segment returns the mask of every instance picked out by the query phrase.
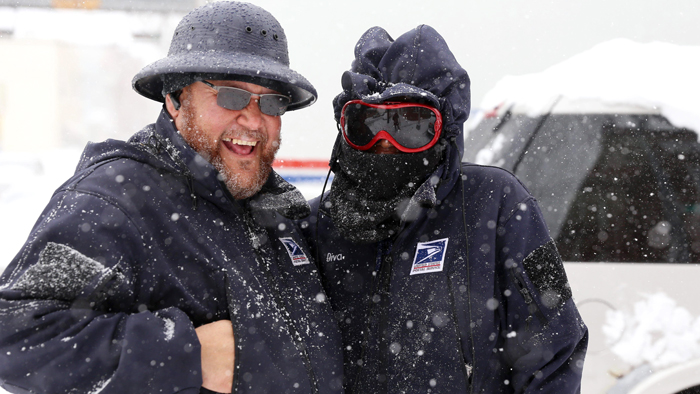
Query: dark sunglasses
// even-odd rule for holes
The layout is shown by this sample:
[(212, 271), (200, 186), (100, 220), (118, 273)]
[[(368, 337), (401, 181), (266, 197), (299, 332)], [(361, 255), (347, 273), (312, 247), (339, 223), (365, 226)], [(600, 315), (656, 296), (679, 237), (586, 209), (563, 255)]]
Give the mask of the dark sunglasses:
[(440, 112), (435, 108), (426, 105), (414, 103), (392, 102), (381, 104), (370, 104), (357, 99), (345, 103), (341, 113), (341, 128), (345, 139), (349, 145), (356, 149), (364, 151), (370, 149), (378, 140), (383, 139), (389, 140), (398, 150), (408, 153), (420, 152), (428, 149), (435, 145), (441, 135), (442, 118)]
[(248, 105), (252, 96), (257, 97), (258, 106), (263, 114), (274, 116), (280, 116), (284, 114), (291, 101), (289, 97), (279, 94), (255, 94), (239, 88), (224, 86), (216, 86), (207, 81), (200, 81), (217, 91), (217, 104), (221, 107), (231, 110), (242, 110)]

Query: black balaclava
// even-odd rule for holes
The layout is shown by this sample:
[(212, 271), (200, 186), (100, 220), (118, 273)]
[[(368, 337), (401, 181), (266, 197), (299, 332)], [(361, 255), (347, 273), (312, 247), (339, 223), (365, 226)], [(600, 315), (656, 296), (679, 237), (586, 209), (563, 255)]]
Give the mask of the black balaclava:
[(454, 168), (460, 163), (463, 149), (462, 124), (468, 117), (470, 106), (470, 82), (466, 71), (459, 65), (442, 37), (430, 26), (422, 25), (393, 40), (384, 29), (377, 27), (369, 29), (360, 39), (355, 48), (355, 58), (351, 70), (344, 73), (342, 79), (343, 92), (333, 100), (336, 122), (340, 118), (342, 107), (347, 101), (358, 99), (370, 103), (380, 103), (397, 99), (427, 104), (439, 109), (443, 118), (443, 129), (439, 143), (426, 151), (415, 153), (378, 154), (364, 152), (351, 148), (339, 133), (330, 163), (335, 176), (329, 196), (329, 212), (336, 226), (344, 237), (354, 242), (377, 242), (397, 234), (405, 215), (408, 204), (420, 186), (429, 182), (431, 187), (438, 184), (431, 176), (442, 162)]
[(398, 232), (401, 222), (402, 208), (408, 207), (408, 202), (418, 188), (433, 172), (442, 159), (443, 145), (439, 144), (425, 151), (411, 154), (379, 154), (363, 152), (352, 148), (342, 140), (337, 164), (341, 170), (336, 173), (329, 196), (331, 205), (329, 210), (336, 226), (344, 237), (354, 242), (376, 242), (390, 237)]

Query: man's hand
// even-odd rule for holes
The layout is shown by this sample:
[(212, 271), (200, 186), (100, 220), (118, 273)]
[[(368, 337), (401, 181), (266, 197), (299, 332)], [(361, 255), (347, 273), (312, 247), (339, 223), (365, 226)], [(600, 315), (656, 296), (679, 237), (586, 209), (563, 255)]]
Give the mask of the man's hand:
[(196, 331), (201, 347), (202, 371), (203, 387), (221, 393), (231, 393), (233, 382), (234, 356), (234, 340), (232, 324), (229, 320), (222, 320), (196, 327)]

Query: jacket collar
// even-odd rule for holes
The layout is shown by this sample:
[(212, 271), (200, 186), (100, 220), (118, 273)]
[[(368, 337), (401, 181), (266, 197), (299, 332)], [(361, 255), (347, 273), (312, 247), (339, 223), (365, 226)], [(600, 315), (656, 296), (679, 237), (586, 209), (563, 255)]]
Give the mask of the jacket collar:
[(185, 140), (176, 128), (174, 120), (164, 108), (157, 119), (155, 132), (161, 145), (165, 150), (169, 159), (176, 167), (180, 171), (192, 176), (196, 180), (202, 183), (212, 186), (221, 183), (218, 178), (218, 171), (203, 157), (196, 152)]

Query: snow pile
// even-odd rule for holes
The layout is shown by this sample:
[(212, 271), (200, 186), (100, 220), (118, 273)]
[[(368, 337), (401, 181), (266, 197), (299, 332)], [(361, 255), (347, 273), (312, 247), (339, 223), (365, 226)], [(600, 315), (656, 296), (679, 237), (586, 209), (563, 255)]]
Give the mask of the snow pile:
[(645, 300), (635, 303), (633, 314), (620, 311), (608, 311), (603, 331), (613, 353), (632, 366), (637, 366), (647, 363), (655, 369), (663, 368), (700, 357), (700, 317), (694, 318), (687, 309), (677, 306), (676, 301), (664, 293), (660, 292), (651, 295), (647, 295)]
[(700, 46), (684, 46), (659, 42), (637, 43), (627, 39), (615, 39), (598, 45), (565, 61), (551, 67), (540, 73), (517, 76), (506, 76), (484, 97), (481, 108), (490, 109), (501, 105), (507, 107), (514, 103), (524, 106), (525, 112), (534, 117), (548, 112), (557, 98), (592, 100), (599, 100), (604, 103), (634, 105), (658, 110), (677, 127), (686, 127), (700, 132), (700, 72)]
[(20, 153), (0, 152), (0, 222), (4, 224), (0, 229), (0, 237), (2, 241), (0, 249), (0, 271), (4, 271), (5, 268), (19, 251), (26, 240), (35, 222), (49, 201), (54, 191), (73, 174), (80, 156), (80, 150), (74, 149), (57, 149), (57, 150), (32, 153)]

